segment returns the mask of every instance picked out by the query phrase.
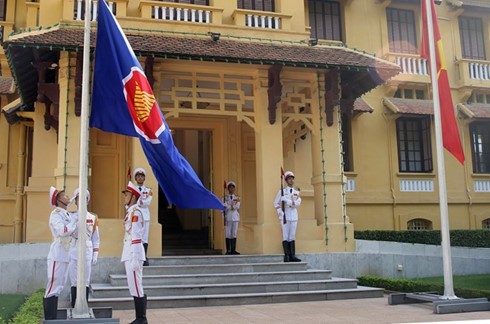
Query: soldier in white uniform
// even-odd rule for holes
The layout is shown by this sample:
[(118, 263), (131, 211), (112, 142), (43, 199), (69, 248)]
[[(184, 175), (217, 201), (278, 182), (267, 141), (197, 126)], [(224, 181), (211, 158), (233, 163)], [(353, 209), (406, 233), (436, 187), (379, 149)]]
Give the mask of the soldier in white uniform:
[[(87, 212), (86, 221), (86, 233), (87, 237), (86, 242), (86, 254), (85, 273), (86, 295), (88, 301), (90, 281), (92, 266), (97, 263), (100, 243), (100, 239), (98, 227), (98, 219), (97, 215), (89, 212)], [(70, 248), (70, 255), (69, 274), (71, 286), (71, 302), (72, 308), (75, 306), (77, 289), (76, 284), (77, 286), (78, 256), (78, 244)], [(74, 192), (71, 202), (74, 201), (77, 207), (79, 206), (79, 189), (77, 188)], [(71, 213), (78, 223), (78, 211)], [(90, 199), (90, 193), (87, 189), (86, 193), (87, 205)], [(78, 231), (74, 233), (74, 237), (78, 237)]]
[(59, 190), (51, 186), (50, 191), (50, 202), (51, 206), (56, 208), (51, 213), (49, 220), (49, 224), (53, 239), (47, 259), (47, 273), (48, 281), (43, 301), (44, 315), (46, 320), (57, 318), (57, 313), (58, 297), (62, 291), (67, 278), (67, 274), (70, 258), (70, 248), (76, 244), (76, 238), (72, 235), (78, 230), (77, 221), (70, 214), (67, 210), (69, 203), (69, 199), (64, 190)]
[(125, 232), (124, 243), (121, 261), (124, 262), (128, 284), (130, 292), (134, 299), (136, 318), (132, 323), (138, 323), (143, 324), (147, 323), (146, 314), (146, 308), (147, 298), (144, 292), (142, 281), (143, 263), (145, 259), (145, 253), (142, 241), (146, 223), (143, 218), (143, 214), (137, 202), (140, 197), (140, 190), (131, 182), (129, 182), (126, 189), (122, 191), (124, 195), (124, 201), (126, 208), (126, 214), (124, 222), (125, 228)]
[[(294, 173), (288, 170), (284, 175), (285, 180), (288, 186), (282, 190), (279, 190), (274, 202), (274, 208), (276, 208), (282, 228), (283, 241), (282, 241), (284, 252), (284, 262), (300, 262), (301, 260), (295, 256), (295, 240), (298, 218), (298, 213), (297, 209), (301, 204), (301, 199), (299, 195), (299, 190), (293, 189), (294, 179)], [(285, 217), (286, 221), (284, 224), (284, 218)]]
[(224, 196), (225, 218), (225, 230), (226, 252), (227, 255), (239, 255), (240, 253), (236, 251), (236, 240), (239, 222), (240, 220), (239, 207), (240, 209), (240, 197), (234, 194), (236, 185), (233, 181), (229, 181), (226, 186), (229, 194)]
[(147, 256), (148, 245), (150, 222), (150, 215), (149, 206), (152, 201), (152, 190), (144, 185), (146, 175), (146, 171), (142, 168), (137, 168), (134, 172), (134, 178), (139, 191), (141, 195), (138, 200), (138, 204), (143, 216), (145, 223), (145, 229), (143, 235), (143, 244), (145, 252), (145, 257), (144, 266), (148, 266), (149, 264)]

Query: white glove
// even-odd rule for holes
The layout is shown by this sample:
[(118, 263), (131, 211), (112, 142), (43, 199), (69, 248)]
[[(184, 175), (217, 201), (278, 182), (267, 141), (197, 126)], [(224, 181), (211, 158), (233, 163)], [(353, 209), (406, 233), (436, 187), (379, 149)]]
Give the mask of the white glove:
[(137, 271), (142, 270), (142, 264), (143, 262), (139, 260), (134, 256), (132, 256), (130, 262), (130, 267), (132, 271)]
[(277, 212), (279, 219), (282, 219), (284, 215), (284, 211), (283, 213), (282, 209), (277, 209)]
[(98, 252), (93, 252), (92, 259), (92, 265), (96, 265), (97, 264), (98, 256)]

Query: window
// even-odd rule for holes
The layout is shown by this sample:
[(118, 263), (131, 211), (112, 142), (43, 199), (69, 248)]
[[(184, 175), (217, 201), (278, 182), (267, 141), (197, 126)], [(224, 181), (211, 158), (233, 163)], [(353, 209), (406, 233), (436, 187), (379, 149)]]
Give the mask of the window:
[(431, 230), (432, 228), (432, 222), (428, 221), (430, 220), (420, 219), (416, 219), (409, 221), (407, 224), (407, 230)]
[(490, 229), (490, 218), (488, 219), (486, 219), (482, 221), (482, 229)]
[(490, 122), (475, 122), (470, 124), (470, 134), (472, 155), (473, 171), (475, 173), (490, 173)]
[[(5, 21), (6, 19), (6, 0), (0, 0), (0, 21)], [(0, 43), (2, 43), (4, 38), (4, 26), (0, 26)]]
[(426, 94), (425, 96), (426, 91), (421, 89), (403, 88), (398, 88), (394, 96), (396, 98), (412, 99), (423, 100), (426, 98)]
[(253, 10), (264, 11), (275, 12), (275, 9), (274, 0), (237, 0), (237, 7), (240, 9)]
[(471, 17), (467, 17), (459, 16), (459, 23), (460, 35), (462, 47), (462, 53), (463, 57), (469, 59), (482, 60), (486, 60), (484, 42), (483, 24), (481, 18)]
[(477, 92), (473, 92), (471, 96), (468, 98), (467, 103), (475, 103), (490, 104), (490, 95), (489, 93)]
[(341, 20), (341, 11), (339, 2), (333, 1), (309, 0), (309, 20), (311, 27), (311, 38), (342, 41)]
[(351, 124), (351, 119), (343, 113), (341, 122), (342, 132), (342, 147), (343, 153), (344, 171), (350, 172), (353, 171), (353, 160), (352, 147)]
[(432, 161), (430, 133), (430, 120), (428, 117), (424, 118), (408, 118), (402, 117), (397, 119), (396, 123), (399, 161), (399, 168), (400, 172), (431, 172), (433, 168)]
[(389, 46), (390, 52), (398, 53), (418, 54), (417, 48), (416, 29), (415, 25), (414, 12), (410, 10), (387, 8), (387, 18), (388, 28)]

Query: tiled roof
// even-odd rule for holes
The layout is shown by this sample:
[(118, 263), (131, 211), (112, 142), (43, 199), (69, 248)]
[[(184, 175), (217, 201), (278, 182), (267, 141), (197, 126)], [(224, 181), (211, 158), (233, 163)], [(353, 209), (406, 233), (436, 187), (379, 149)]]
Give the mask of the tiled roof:
[(15, 86), (14, 79), (11, 77), (6, 77), (0, 76), (0, 94), (10, 94), (14, 93), (16, 88)]
[(468, 117), (471, 118), (490, 118), (490, 104), (477, 103), (467, 104), (463, 104), (461, 103), (457, 105), (458, 109)]
[(488, 0), (462, 0), (463, 7), (467, 6), (471, 6), (485, 8), (489, 8), (490, 10), (490, 1)]
[(433, 104), (431, 100), (425, 100), (405, 99), (390, 97), (383, 97), (383, 104), (394, 113), (403, 114), (429, 115), (433, 115)]
[(371, 113), (375, 110), (362, 98), (358, 98), (354, 103), (354, 112), (367, 112)]
[[(259, 43), (250, 41), (221, 39), (213, 42), (210, 38), (197, 38), (169, 36), (158, 34), (132, 34), (127, 31), (126, 36), (136, 54), (151, 54), (162, 57), (177, 58), (202, 58), (210, 60), (268, 64), (275, 63), (285, 63), (289, 65), (320, 67), (343, 67), (354, 70), (358, 69), (363, 70), (367, 69), (378, 74), (384, 81), (399, 73), (400, 69), (397, 65), (370, 55), (344, 47), (334, 46), (322, 46), (290, 45), (275, 43)], [(17, 35), (4, 43), (4, 47), (13, 46), (26, 46), (68, 48), (83, 48), (83, 29), (58, 27), (46, 30)], [(96, 33), (92, 31), (91, 40), (91, 47), (94, 47)]]

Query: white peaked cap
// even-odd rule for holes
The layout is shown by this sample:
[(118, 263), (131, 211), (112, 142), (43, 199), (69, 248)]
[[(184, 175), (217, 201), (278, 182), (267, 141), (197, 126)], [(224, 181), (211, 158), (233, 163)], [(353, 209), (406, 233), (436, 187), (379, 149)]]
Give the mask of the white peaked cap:
[(226, 185), (227, 189), (230, 185), (233, 185), (236, 189), (236, 185), (234, 181), (228, 181)]
[(133, 173), (133, 178), (135, 178), (137, 174), (143, 174), (146, 178), (146, 173), (145, 169), (141, 168), (136, 168)]
[(56, 207), (56, 201), (59, 191), (59, 190), (52, 186), (50, 188), (49, 198), (50, 200), (50, 206), (55, 207)]
[(291, 171), (286, 171), (284, 175), (284, 179), (287, 179), (288, 177), (292, 177), (294, 178), (295, 176), (293, 172)]
[[(79, 193), (80, 191), (78, 187), (77, 190), (76, 188), (73, 194), (73, 197), (71, 199), (73, 202), (79, 195)], [(86, 190), (86, 194), (87, 204), (90, 200), (90, 194), (89, 190)]]
[(136, 186), (130, 181), (129, 181), (127, 186), (125, 190), (121, 191), (123, 192), (121, 193), (130, 192), (138, 198), (140, 198), (141, 194)]

